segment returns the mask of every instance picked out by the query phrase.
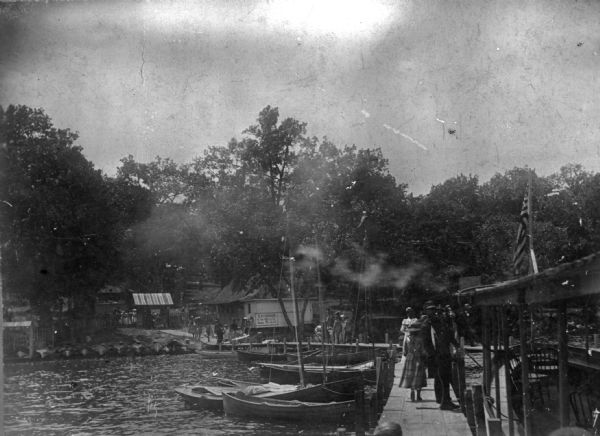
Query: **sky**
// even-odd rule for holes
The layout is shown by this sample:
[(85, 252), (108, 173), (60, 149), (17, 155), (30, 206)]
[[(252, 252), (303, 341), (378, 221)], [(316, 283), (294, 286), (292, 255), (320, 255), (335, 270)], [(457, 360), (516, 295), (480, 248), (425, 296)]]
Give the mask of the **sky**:
[(356, 144), (359, 148), (380, 147), (389, 162), (390, 172), (414, 194), (426, 194), (432, 186), (461, 173), (479, 175), (481, 182), (516, 166), (534, 168), (539, 175), (549, 175), (568, 163), (580, 163), (590, 171), (600, 172), (600, 2), (593, 0), (509, 0), (493, 1), (431, 0), (181, 1), (155, 1), (37, 2), (0, 5), (0, 105), (17, 104), (43, 108), (57, 126), (78, 131), (85, 156), (106, 173), (114, 175), (120, 159), (130, 154), (139, 162), (148, 162), (158, 155), (187, 163), (211, 146), (222, 146), (256, 121), (259, 111), (267, 105), (278, 107), (281, 118), (292, 117), (307, 123), (308, 136), (327, 137), (339, 146)]

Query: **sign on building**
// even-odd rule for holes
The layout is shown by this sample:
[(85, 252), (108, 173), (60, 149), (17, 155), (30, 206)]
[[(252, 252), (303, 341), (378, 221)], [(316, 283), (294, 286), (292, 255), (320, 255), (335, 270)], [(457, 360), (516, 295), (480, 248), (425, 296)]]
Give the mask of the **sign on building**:
[(277, 313), (256, 313), (254, 321), (257, 328), (266, 327), (273, 327), (277, 326)]

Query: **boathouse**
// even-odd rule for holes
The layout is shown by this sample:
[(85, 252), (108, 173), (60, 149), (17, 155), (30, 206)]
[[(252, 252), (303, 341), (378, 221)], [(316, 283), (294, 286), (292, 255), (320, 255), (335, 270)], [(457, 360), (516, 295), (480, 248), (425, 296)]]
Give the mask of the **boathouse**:
[(133, 303), (136, 310), (136, 326), (144, 328), (165, 328), (169, 327), (169, 308), (173, 306), (173, 301), (170, 293), (132, 293)]
[(483, 381), (483, 397), (480, 409), (486, 416), (477, 426), (490, 435), (513, 434), (547, 434), (559, 428), (574, 427), (593, 428), (600, 433), (600, 421), (597, 410), (600, 410), (600, 350), (598, 341), (599, 325), (597, 309), (600, 298), (600, 251), (581, 259), (529, 275), (490, 285), (480, 285), (460, 290), (457, 295), (460, 304), (468, 303), (482, 309)]

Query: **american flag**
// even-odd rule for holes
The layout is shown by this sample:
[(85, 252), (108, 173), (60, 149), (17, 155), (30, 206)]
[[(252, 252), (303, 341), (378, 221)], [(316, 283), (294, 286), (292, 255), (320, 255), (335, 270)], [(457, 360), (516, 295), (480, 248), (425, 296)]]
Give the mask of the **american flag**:
[(516, 245), (513, 257), (513, 262), (515, 275), (521, 275), (528, 274), (530, 269), (529, 240), (528, 228), (529, 224), (529, 196), (525, 195), (522, 208), (521, 210)]

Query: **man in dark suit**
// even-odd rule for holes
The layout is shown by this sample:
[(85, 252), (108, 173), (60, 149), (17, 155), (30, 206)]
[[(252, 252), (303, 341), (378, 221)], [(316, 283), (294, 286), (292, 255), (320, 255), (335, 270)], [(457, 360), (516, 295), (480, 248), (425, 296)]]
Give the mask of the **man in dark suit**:
[(445, 321), (437, 307), (432, 301), (427, 301), (424, 306), (426, 331), (425, 345), (429, 355), (428, 366), (428, 370), (429, 374), (434, 376), (434, 388), (436, 400), (440, 405), (440, 409), (445, 410), (454, 410), (460, 407), (451, 401), (450, 394), (450, 386), (452, 378), (452, 360), (451, 345), (458, 346), (458, 344), (454, 337), (453, 330)]

